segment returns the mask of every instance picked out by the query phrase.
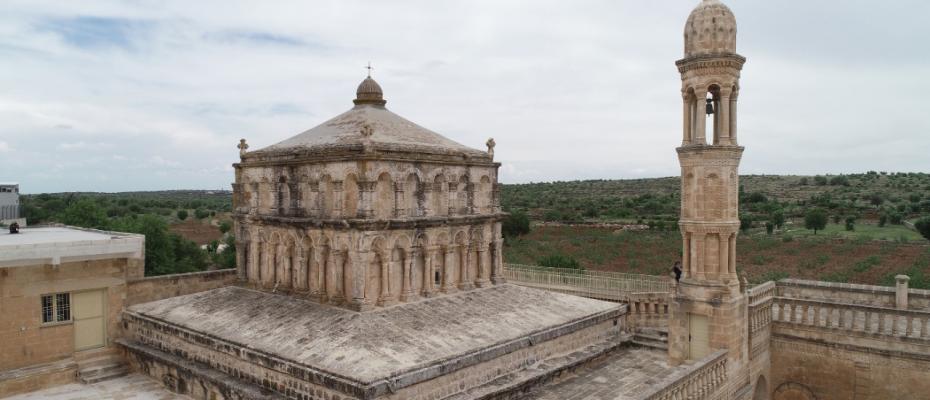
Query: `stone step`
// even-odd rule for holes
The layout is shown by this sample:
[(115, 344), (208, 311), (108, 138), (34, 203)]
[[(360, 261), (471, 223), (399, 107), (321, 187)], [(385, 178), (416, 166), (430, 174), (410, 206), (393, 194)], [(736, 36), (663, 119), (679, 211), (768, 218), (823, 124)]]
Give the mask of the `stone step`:
[(650, 340), (642, 340), (634, 338), (631, 343), (638, 346), (651, 348), (653, 349), (666, 351), (668, 350), (668, 346), (667, 342), (663, 342)]
[(86, 384), (91, 384), (127, 375), (130, 372), (128, 366), (122, 363), (111, 363), (80, 370), (78, 372), (78, 376), (81, 381)]
[(98, 358), (106, 356), (116, 356), (120, 355), (118, 350), (114, 347), (102, 347), (97, 349), (87, 350), (74, 353), (74, 360), (80, 364), (82, 362), (87, 360), (92, 359)]
[(498, 399), (509, 398), (521, 398), (521, 393), (525, 393), (533, 388), (556, 379), (561, 375), (566, 374), (602, 359), (620, 348), (629, 341), (630, 337), (622, 337), (591, 345), (584, 349), (570, 354), (551, 358), (495, 379), (483, 385), (442, 398), (442, 400), (474, 400), (490, 398)]
[(655, 334), (653, 333), (639, 332), (634, 335), (634, 340), (639, 339), (658, 342), (667, 343), (668, 341), (668, 336), (666, 335)]

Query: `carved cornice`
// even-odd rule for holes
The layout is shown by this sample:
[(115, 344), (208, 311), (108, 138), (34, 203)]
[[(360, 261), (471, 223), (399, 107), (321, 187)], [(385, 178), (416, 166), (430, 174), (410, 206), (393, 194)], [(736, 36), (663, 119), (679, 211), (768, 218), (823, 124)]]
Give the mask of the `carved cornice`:
[(719, 70), (711, 73), (716, 73), (725, 72), (729, 70), (733, 70), (740, 71), (746, 60), (745, 58), (737, 54), (704, 55), (686, 58), (676, 61), (679, 72), (683, 74), (689, 71), (698, 70)]
[(503, 213), (457, 216), (426, 217), (383, 220), (359, 219), (325, 219), (302, 217), (293, 217), (262, 215), (251, 215), (244, 213), (238, 212), (233, 216), (237, 222), (249, 224), (257, 224), (269, 226), (289, 227), (306, 229), (307, 228), (324, 228), (336, 230), (360, 230), (364, 231), (426, 228), (446, 226), (461, 226), (483, 224), (490, 222), (501, 222), (507, 214)]

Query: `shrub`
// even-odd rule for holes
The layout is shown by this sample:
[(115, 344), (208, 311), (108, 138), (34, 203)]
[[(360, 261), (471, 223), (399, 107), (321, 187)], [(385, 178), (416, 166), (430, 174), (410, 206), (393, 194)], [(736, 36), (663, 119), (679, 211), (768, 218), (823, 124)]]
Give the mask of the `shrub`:
[(822, 230), (826, 227), (827, 221), (827, 216), (825, 212), (821, 209), (812, 209), (807, 212), (804, 220), (805, 224), (805, 228), (812, 230), (813, 229), (815, 236), (818, 230)]
[(188, 216), (188, 211), (186, 210), (179, 210), (177, 213), (177, 218), (182, 221), (186, 220)]
[(575, 258), (567, 255), (559, 254), (555, 254), (547, 256), (541, 258), (537, 261), (538, 265), (545, 267), (552, 268), (579, 269), (583, 269)]
[(847, 177), (843, 175), (833, 177), (828, 183), (832, 186), (848, 186), (850, 185), (849, 181)]
[(208, 217), (210, 216), (209, 211), (202, 209), (195, 209), (194, 214), (195, 218), (199, 219), (203, 219)]
[(774, 224), (771, 222), (766, 222), (765, 226), (767, 234), (771, 235), (774, 231)]
[(814, 176), (814, 181), (817, 186), (825, 186), (828, 184), (828, 180), (826, 177), (820, 176)]
[(809, 181), (807, 177), (800, 178), (799, 185), (806, 186), (809, 184)]
[(745, 216), (740, 216), (740, 230), (745, 233), (746, 232), (751, 228), (753, 221), (752, 217), (748, 215), (743, 215)]
[(924, 217), (914, 223), (915, 227), (920, 234), (926, 239), (930, 242), (930, 217)]
[(229, 221), (222, 221), (219, 225), (219, 229), (224, 235), (231, 230), (232, 226), (231, 222)]
[(845, 219), (845, 230), (848, 231), (854, 231), (855, 229), (854, 225), (855, 223), (855, 218), (851, 216), (850, 216)]
[(504, 237), (512, 238), (524, 235), (530, 233), (530, 221), (528, 215), (521, 211), (513, 211), (505, 218), (502, 224), (502, 233)]
[(883, 214), (880, 215), (878, 225), (879, 227), (883, 227), (887, 224), (888, 220), (888, 215), (883, 213)]
[(903, 217), (901, 214), (897, 213), (891, 213), (889, 217), (889, 222), (894, 225), (901, 225), (903, 222)]

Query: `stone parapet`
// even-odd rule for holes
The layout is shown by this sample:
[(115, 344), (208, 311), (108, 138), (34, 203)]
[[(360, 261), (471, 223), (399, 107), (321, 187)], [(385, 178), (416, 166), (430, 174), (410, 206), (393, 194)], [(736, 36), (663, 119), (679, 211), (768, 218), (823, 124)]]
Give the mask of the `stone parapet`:
[(126, 306), (143, 303), (210, 290), (234, 284), (237, 278), (237, 270), (233, 268), (220, 270), (147, 277), (127, 282), (127, 293)]
[(53, 362), (17, 369), (0, 372), (0, 398), (5, 398), (14, 395), (36, 391), (49, 387), (62, 385), (75, 382), (77, 371), (77, 365), (71, 357)]
[[(896, 307), (896, 289), (892, 287), (869, 285), (790, 279), (783, 279), (776, 283), (778, 296), (790, 298), (827, 301), (870, 306), (891, 308)], [(908, 305), (910, 310), (923, 310), (930, 311), (930, 290), (908, 289)]]

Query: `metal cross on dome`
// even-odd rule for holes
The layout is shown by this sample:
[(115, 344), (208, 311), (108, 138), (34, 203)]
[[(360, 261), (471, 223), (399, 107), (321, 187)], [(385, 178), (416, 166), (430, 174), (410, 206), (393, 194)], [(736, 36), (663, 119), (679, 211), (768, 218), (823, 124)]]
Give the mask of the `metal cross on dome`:
[(371, 71), (373, 70), (373, 67), (371, 65), (370, 60), (365, 68), (368, 70), (368, 76), (370, 79), (371, 75)]

